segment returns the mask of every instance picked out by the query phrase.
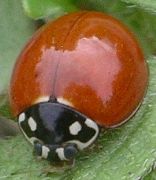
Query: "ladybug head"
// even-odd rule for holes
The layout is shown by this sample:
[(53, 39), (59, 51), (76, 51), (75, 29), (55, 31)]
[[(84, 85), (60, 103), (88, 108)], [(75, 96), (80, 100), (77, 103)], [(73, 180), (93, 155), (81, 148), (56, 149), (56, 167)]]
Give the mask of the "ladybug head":
[(75, 155), (79, 149), (81, 150), (87, 147), (94, 142), (97, 137), (99, 133), (99, 128), (97, 124), (93, 121), (69, 106), (64, 105), (56, 101), (52, 102), (50, 101), (36, 104), (27, 109), (26, 111), (20, 114), (18, 118), (19, 120), (19, 125), (22, 131), (25, 136), (34, 147), (34, 149), (38, 156), (40, 156), (51, 161), (70, 160), (74, 159)]

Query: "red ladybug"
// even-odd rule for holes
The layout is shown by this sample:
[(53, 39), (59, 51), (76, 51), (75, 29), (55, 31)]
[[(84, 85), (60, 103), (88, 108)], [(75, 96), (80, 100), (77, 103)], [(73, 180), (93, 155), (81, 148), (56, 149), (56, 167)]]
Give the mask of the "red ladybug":
[(26, 46), (18, 58), (12, 76), (10, 91), (10, 99), (11, 105), (14, 115), (18, 117), (20, 127), (25, 136), (34, 146), (36, 153), (40, 156), (51, 161), (54, 160), (68, 160), (73, 159), (78, 150), (82, 150), (94, 142), (98, 135), (100, 127), (105, 127), (109, 128), (118, 126), (127, 120), (135, 113), (143, 99), (147, 87), (148, 75), (147, 65), (145, 61), (141, 50), (132, 33), (120, 22), (114, 18), (105, 14), (97, 12), (78, 12), (66, 15), (42, 27), (32, 38)]

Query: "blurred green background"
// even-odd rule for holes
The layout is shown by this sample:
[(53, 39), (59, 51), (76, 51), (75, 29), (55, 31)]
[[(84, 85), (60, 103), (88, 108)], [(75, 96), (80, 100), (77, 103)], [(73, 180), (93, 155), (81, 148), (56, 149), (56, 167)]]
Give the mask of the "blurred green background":
[[(34, 179), (59, 179), (76, 180), (80, 179), (89, 180), (95, 179), (102, 180), (134, 180), (139, 179), (152, 180), (156, 179), (156, 172), (155, 168), (156, 160), (156, 56), (156, 0), (92, 0), (51, 0), (0, 0), (0, 14), (1, 18), (0, 27), (0, 179)], [(150, 74), (149, 85), (148, 91), (142, 106), (136, 115), (127, 123), (120, 127), (113, 130), (109, 130), (101, 135), (94, 147), (88, 150), (83, 152), (76, 158), (76, 162), (74, 167), (65, 164), (61, 166), (54, 164), (50, 165), (45, 160), (39, 161), (32, 154), (32, 149), (20, 133), (15, 122), (9, 119), (13, 119), (10, 112), (8, 98), (9, 81), (15, 60), (22, 48), (35, 31), (42, 25), (48, 21), (70, 12), (78, 11), (79, 10), (93, 10), (105, 12), (119, 19), (126, 24), (133, 31), (141, 45), (145, 55), (146, 60), (148, 61)]]

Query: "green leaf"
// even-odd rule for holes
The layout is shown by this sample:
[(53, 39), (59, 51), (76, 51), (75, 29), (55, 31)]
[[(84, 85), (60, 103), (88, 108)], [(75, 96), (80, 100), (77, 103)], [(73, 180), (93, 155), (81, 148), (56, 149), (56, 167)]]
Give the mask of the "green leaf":
[[(87, 179), (89, 180), (94, 179), (105, 180), (109, 179), (114, 180), (122, 179), (129, 180), (140, 179), (144, 177), (148, 180), (156, 179), (156, 175), (154, 171), (148, 174), (152, 169), (156, 160), (156, 145), (155, 141), (156, 137), (156, 128), (155, 124), (156, 112), (156, 58), (150, 58), (149, 62), (150, 70), (150, 82), (147, 95), (143, 104), (134, 118), (119, 128), (102, 133), (100, 138), (99, 138), (95, 148), (83, 152), (77, 157), (75, 167), (69, 170), (63, 168), (69, 168), (68, 166), (58, 167), (55, 165), (49, 165), (49, 163), (43, 160), (39, 161), (32, 154), (32, 147), (24, 140), (23, 136), (19, 136), (6, 140), (0, 140), (0, 179), (10, 179), (14, 180), (23, 179), (41, 179), (45, 180), (50, 179), (75, 179)], [(147, 56), (148, 55), (156, 52), (156, 43), (155, 39), (156, 29), (156, 20), (155, 16), (151, 14), (139, 9), (135, 4), (152, 12), (155, 12), (155, 0), (149, 0), (145, 1), (139, 0), (122, 0), (130, 3), (119, 2), (114, 4), (114, 0), (82, 0), (77, 1), (71, 0), (66, 1), (60, 0), (56, 1), (52, 0), (23, 0), (23, 7), (27, 6), (28, 11), (27, 14), (32, 17), (37, 19), (42, 17), (46, 18), (51, 15), (57, 16), (74, 10), (75, 8), (74, 2), (79, 5), (82, 9), (88, 9), (106, 12), (120, 19), (128, 25), (133, 30), (134, 30), (142, 45)], [(0, 27), (0, 75), (1, 79), (0, 88), (0, 114), (2, 114), (6, 117), (10, 117), (8, 105), (7, 93), (8, 83), (14, 62), (20, 50), (35, 29), (34, 23), (24, 16), (22, 10), (21, 5), (19, 0), (0, 0), (0, 7), (1, 20)], [(0, 118), (0, 132), (9, 127), (7, 136), (17, 131), (16, 126), (12, 125), (9, 120)], [(5, 126), (5, 121), (9, 125)], [(9, 131), (15, 129), (15, 131)]]
[(121, 0), (124, 2), (131, 3), (135, 5), (140, 6), (142, 8), (143, 8), (148, 11), (153, 12), (155, 13), (156, 11), (156, 1), (154, 0), (144, 0), (146, 1), (140, 0)]
[[(23, 6), (28, 16), (33, 18), (36, 19), (42, 18), (47, 19), (55, 18), (67, 12), (71, 12), (76, 10), (78, 9), (87, 10), (85, 9), (101, 11), (108, 13), (121, 20), (127, 24), (133, 32), (134, 31), (142, 46), (146, 55), (153, 54), (155, 54), (156, 50), (155, 31), (156, 33), (156, 20), (155, 16), (149, 13), (142, 10), (136, 6), (132, 5), (133, 4), (122, 2), (125, 0), (121, 1), (118, 1), (118, 3), (114, 3), (114, 0), (78, 0), (80, 1), (74, 0), (56, 0), (58, 1), (52, 0), (23, 0)], [(140, 0), (139, 2), (143, 4), (147, 2), (148, 1), (144, 1)], [(145, 26), (146, 24), (146, 29), (144, 30)], [(129, 2), (131, 1), (133, 0), (129, 0)], [(140, 21), (138, 19), (139, 17)], [(138, 2), (137, 0), (135, 1)], [(148, 2), (150, 5), (149, 1)]]
[[(22, 4), (17, 0), (1, 0), (0, 3), (0, 13), (1, 17), (0, 30), (0, 113), (1, 117), (2, 115), (6, 117), (11, 117), (11, 113), (7, 113), (11, 111), (9, 111), (8, 100), (8, 92), (9, 82), (12, 71), (16, 58), (27, 40), (32, 34), (36, 28), (34, 22), (33, 22), (26, 17), (23, 13), (22, 8)], [(2, 126), (1, 122), (0, 121), (0, 126)]]
[(11, 136), (15, 136), (15, 135), (19, 134), (19, 129), (17, 125), (14, 121), (10, 120), (7, 120), (9, 119), (2, 117), (4, 118), (0, 117), (0, 138), (7, 138)]
[(74, 0), (41, 0), (40, 1), (36, 0), (23, 0), (23, 6), (28, 16), (34, 19), (36, 19), (47, 18), (48, 16), (52, 17), (56, 17), (64, 14), (68, 12), (71, 12), (77, 10), (76, 6), (74, 4)]
[[(23, 179), (27, 179), (31, 177), (31, 179), (62, 179), (67, 180), (71, 179), (78, 180), (87, 180), (85, 179), (91, 180), (96, 179), (103, 180), (112, 179), (110, 180), (126, 179), (130, 180), (139, 179), (143, 178), (151, 169), (153, 165), (156, 160), (156, 129), (155, 121), (156, 117), (156, 86), (156, 58), (149, 58), (150, 78), (148, 91), (145, 99), (141, 107), (135, 116), (129, 121), (127, 123), (116, 129), (109, 130), (106, 132), (101, 133), (101, 136), (96, 144), (94, 148), (81, 153), (76, 159), (76, 164), (72, 169), (63, 171), (60, 167), (58, 168), (55, 166), (50, 166), (47, 161), (41, 160), (37, 160), (31, 153), (32, 149), (21, 136), (16, 137), (9, 140), (1, 141), (0, 154), (4, 156), (0, 156), (0, 178)], [(54, 171), (53, 173), (47, 174), (48, 171)]]
[[(145, 180), (155, 180), (156, 178), (156, 170), (154, 170), (150, 172), (144, 179)], [(156, 167), (155, 166), (155, 168), (156, 168)]]
[[(13, 65), (15, 62), (16, 58), (21, 50), (21, 49), (26, 41), (31, 35), (32, 33), (35, 29), (34, 23), (27, 18), (23, 13), (21, 3), (19, 3), (19, 0), (1, 0), (0, 3), (0, 13), (1, 17), (0, 30), (0, 97), (1, 101), (4, 98), (5, 99), (7, 89), (12, 70)], [(0, 103), (1, 104), (2, 101)]]

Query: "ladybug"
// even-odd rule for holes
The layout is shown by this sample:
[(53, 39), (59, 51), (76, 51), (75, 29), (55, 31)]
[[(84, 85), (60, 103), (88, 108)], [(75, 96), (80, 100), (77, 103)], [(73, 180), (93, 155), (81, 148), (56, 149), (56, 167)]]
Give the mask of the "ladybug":
[(24, 135), (33, 146), (37, 155), (50, 161), (69, 161), (74, 159), (78, 151), (88, 147), (95, 141), (99, 134), (101, 128), (111, 128), (119, 126), (126, 121), (136, 112), (142, 101), (147, 88), (148, 76), (148, 69), (142, 52), (136, 40), (131, 32), (121, 22), (110, 16), (100, 12), (82, 11), (65, 15), (45, 25), (33, 36), (19, 56), (14, 68), (10, 87), (10, 102), (13, 113), (18, 119), (19, 126)]

